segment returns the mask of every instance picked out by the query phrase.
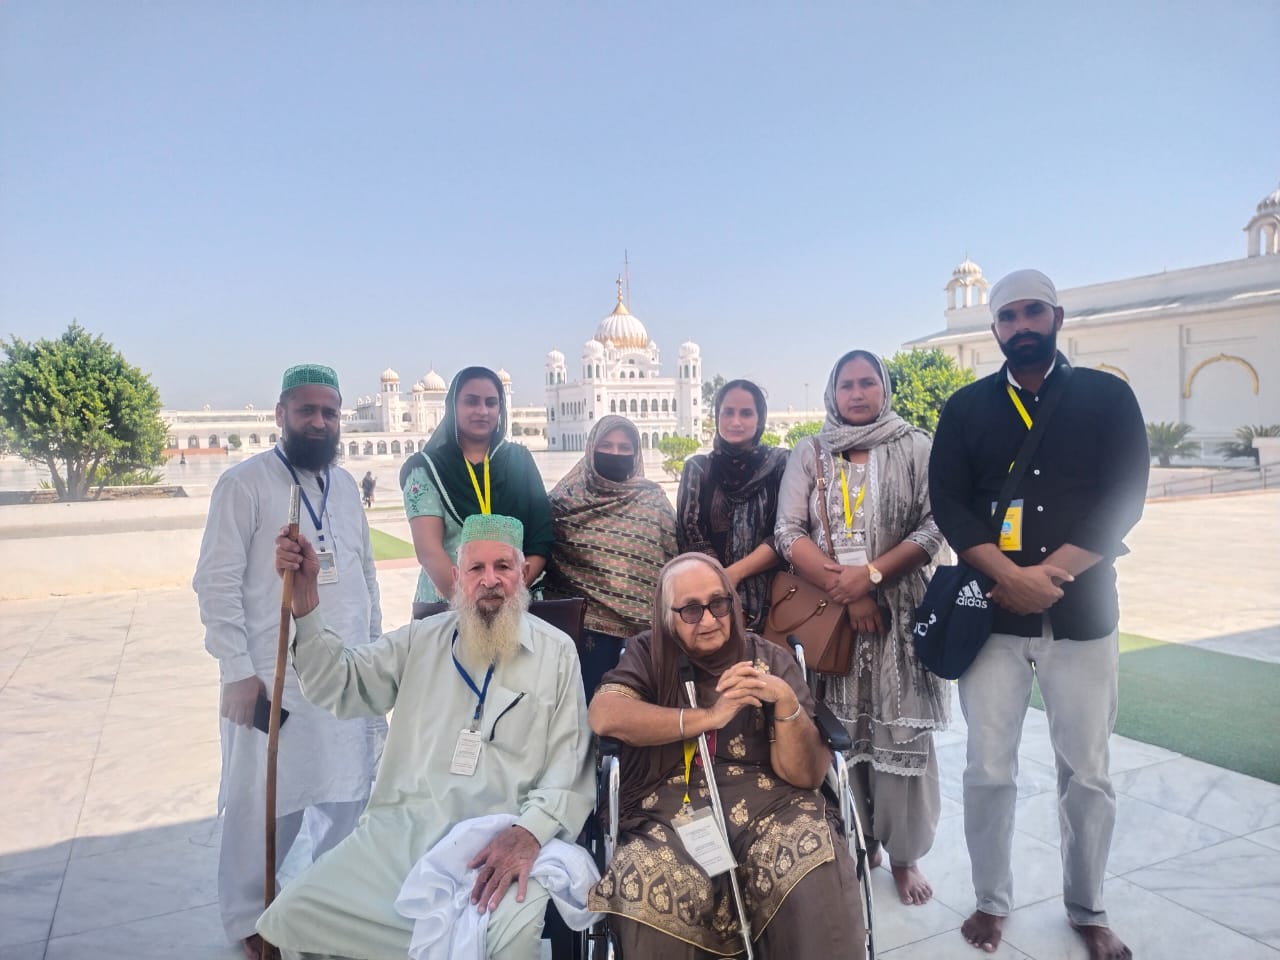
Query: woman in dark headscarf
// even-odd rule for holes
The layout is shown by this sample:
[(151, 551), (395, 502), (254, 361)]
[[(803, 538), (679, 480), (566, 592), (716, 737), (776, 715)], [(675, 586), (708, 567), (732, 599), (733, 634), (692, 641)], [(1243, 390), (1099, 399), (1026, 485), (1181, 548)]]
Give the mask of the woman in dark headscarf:
[[(702, 815), (710, 805), (705, 769), (691, 758), (696, 736), (706, 733), (746, 911), (760, 958), (860, 956), (865, 935), (856, 873), (845, 842), (829, 819), (826, 801), (817, 790), (831, 759), (812, 720), (814, 702), (789, 651), (744, 630), (740, 601), (718, 561), (701, 553), (684, 553), (661, 571), (649, 631), (630, 640), (617, 667), (606, 675), (588, 712), (593, 731), (623, 741), (618, 845), (603, 878), (588, 898), (588, 909), (614, 914), (623, 956), (685, 960), (740, 954), (742, 939), (727, 872), (710, 877), (680, 841), (676, 826), (689, 814)], [(677, 676), (682, 655), (693, 665), (698, 708), (691, 707)]]
[[(909, 904), (925, 903), (933, 892), (916, 863), (931, 847), (940, 814), (940, 788), (932, 732), (945, 727), (949, 713), (948, 684), (926, 670), (916, 658), (911, 638), (915, 610), (922, 598), (943, 539), (932, 517), (928, 488), (929, 437), (892, 411), (891, 381), (879, 357), (857, 349), (842, 356), (833, 369), (824, 396), (827, 416), (815, 443), (806, 439), (792, 450), (779, 495), (777, 547), (801, 575), (844, 606), (858, 636), (849, 674), (828, 679), (823, 698), (852, 734), (851, 775), (873, 861), (879, 862), (881, 845), (887, 851), (900, 899)], [(827, 480), (825, 500), (816, 485), (818, 457)], [(832, 543), (827, 543), (821, 512), (826, 513)]]
[(608, 415), (599, 419), (587, 438), (587, 453), (551, 491), (550, 502), (555, 541), (545, 589), (549, 597), (583, 597), (587, 601), (585, 625), (580, 652), (584, 682), (589, 699), (601, 675), (616, 663), (623, 640), (647, 627), (655, 584), (663, 565), (677, 553), (675, 516), (667, 496), (657, 484), (644, 478), (640, 438), (636, 426), (624, 416)]
[(507, 414), (504, 385), (495, 373), (487, 368), (475, 366), (463, 369), (453, 379), (446, 396), (444, 417), (421, 451), (409, 457), (400, 470), (400, 483), (417, 557), (422, 568), (414, 600), (415, 604), (451, 599), (455, 585), (454, 572), (463, 521), (473, 513), (491, 513), (516, 517), (524, 523), (525, 582), (531, 585), (541, 574), (550, 555), (553, 535), (545, 486), (527, 448), (505, 441)]
[(717, 557), (741, 597), (747, 628), (761, 630), (768, 611), (770, 587), (779, 558), (774, 546), (778, 490), (787, 461), (787, 451), (761, 444), (768, 409), (762, 390), (751, 381), (739, 379), (724, 384), (714, 398), (716, 433), (711, 454), (695, 456), (686, 461), (679, 488), (677, 510), (681, 551), (696, 551)]

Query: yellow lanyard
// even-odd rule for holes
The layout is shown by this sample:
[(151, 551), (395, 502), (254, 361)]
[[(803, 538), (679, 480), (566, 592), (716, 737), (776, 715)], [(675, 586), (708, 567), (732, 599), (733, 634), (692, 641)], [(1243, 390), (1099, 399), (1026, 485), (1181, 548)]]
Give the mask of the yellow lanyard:
[(865, 477), (858, 490), (856, 498), (851, 509), (848, 485), (845, 470), (841, 464), (840, 474), (846, 529), (852, 529), (854, 514), (861, 508), (866, 490), (866, 481)]
[(1032, 419), (1017, 392), (1011, 384), (1007, 384), (1006, 389), (1015, 407), (1029, 431), (1032, 427), (1033, 423)]
[(489, 457), (487, 453), (484, 460), (484, 492), (481, 492), (480, 485), (472, 464), (464, 457), (478, 502), (482, 514), (491, 514), (491, 502)]
[(685, 767), (685, 793), (682, 801), (686, 805), (690, 803), (689, 790), (689, 786), (692, 764), (692, 760), (696, 747), (696, 740), (687, 740), (683, 743)]
[[(1011, 384), (1007, 384), (1006, 389), (1016, 409), (1028, 430), (1032, 429), (1033, 423), (1032, 419), (1017, 392)], [(1009, 470), (1011, 472), (1015, 462), (1011, 462)]]

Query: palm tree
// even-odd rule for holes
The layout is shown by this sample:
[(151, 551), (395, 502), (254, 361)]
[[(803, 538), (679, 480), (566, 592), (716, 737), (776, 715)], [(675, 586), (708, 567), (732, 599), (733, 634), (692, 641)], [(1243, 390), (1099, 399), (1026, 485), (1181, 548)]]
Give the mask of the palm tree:
[(1253, 437), (1275, 437), (1280, 436), (1280, 425), (1274, 425), (1267, 426), (1259, 425), (1255, 426), (1245, 425), (1237, 428), (1234, 432), (1236, 441), (1219, 445), (1218, 452), (1229, 458), (1250, 458), (1258, 463), (1258, 452), (1252, 445)]
[(1149, 447), (1151, 456), (1156, 457), (1161, 467), (1168, 467), (1172, 457), (1184, 457), (1196, 455), (1200, 449), (1200, 443), (1186, 440), (1187, 435), (1193, 430), (1192, 426), (1182, 422), (1174, 423), (1168, 422), (1152, 423), (1146, 425)]

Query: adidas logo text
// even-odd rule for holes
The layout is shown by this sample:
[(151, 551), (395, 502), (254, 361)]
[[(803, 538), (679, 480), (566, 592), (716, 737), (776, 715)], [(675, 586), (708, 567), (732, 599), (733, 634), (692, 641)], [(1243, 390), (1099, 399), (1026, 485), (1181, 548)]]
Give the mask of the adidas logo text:
[(958, 592), (955, 602), (957, 606), (965, 606), (983, 609), (988, 609), (988, 602), (981, 590), (976, 580), (972, 580)]

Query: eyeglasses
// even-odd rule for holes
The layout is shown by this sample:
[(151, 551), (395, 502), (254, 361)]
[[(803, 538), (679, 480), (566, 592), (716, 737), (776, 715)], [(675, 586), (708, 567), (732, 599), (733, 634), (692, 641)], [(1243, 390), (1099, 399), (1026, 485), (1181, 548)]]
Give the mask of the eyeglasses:
[(722, 619), (729, 614), (732, 606), (732, 599), (727, 596), (720, 596), (712, 599), (707, 603), (692, 602), (682, 607), (671, 607), (672, 611), (677, 613), (686, 624), (698, 624), (703, 618), (705, 611), (709, 610), (714, 618)]

